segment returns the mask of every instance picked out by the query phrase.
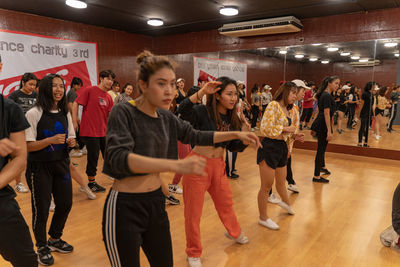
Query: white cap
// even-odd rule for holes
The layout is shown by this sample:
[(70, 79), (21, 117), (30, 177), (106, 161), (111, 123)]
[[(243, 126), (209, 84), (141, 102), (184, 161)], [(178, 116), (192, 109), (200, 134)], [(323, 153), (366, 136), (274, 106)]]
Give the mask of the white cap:
[(312, 89), (309, 87), (305, 85), (307, 84), (303, 83), (305, 82), (299, 79), (296, 79), (291, 81), (296, 84), (297, 87), (302, 87), (308, 89)]
[(269, 90), (273, 89), (268, 85), (266, 85), (262, 88)]
[(351, 89), (351, 87), (347, 85), (343, 85), (342, 88), (344, 90)]

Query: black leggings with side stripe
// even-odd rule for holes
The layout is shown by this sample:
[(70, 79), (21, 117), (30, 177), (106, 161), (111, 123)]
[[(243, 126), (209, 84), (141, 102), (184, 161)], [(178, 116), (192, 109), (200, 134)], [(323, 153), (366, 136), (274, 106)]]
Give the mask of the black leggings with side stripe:
[(140, 256), (139, 252), (141, 247), (146, 255), (151, 267), (173, 267), (173, 262), (172, 247), (169, 221), (168, 216), (165, 210), (165, 198), (160, 188), (155, 191), (143, 193), (125, 193), (116, 191), (111, 189), (107, 197), (104, 208), (103, 217), (103, 240), (105, 244), (108, 256), (112, 267), (140, 267)]

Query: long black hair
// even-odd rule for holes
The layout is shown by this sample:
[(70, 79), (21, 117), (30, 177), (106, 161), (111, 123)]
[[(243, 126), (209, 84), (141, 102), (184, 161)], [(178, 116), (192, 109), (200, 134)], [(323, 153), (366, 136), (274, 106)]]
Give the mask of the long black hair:
[[(40, 81), (39, 88), (39, 92), (35, 106), (37, 106), (43, 109), (43, 111), (50, 112), (53, 108), (54, 103), (53, 92), (53, 79), (56, 78), (60, 78), (65, 88), (65, 85), (63, 80), (60, 75), (56, 74), (48, 74)], [(64, 94), (62, 98), (58, 103), (57, 106), (60, 111), (66, 115), (68, 114), (67, 101), (65, 92), (64, 90)]]
[[(209, 115), (215, 122), (217, 126), (217, 127), (222, 125), (222, 120), (217, 108), (218, 101), (216, 96), (218, 95), (220, 96), (227, 86), (231, 84), (235, 86), (236, 90), (239, 94), (236, 81), (228, 77), (224, 76), (223, 77), (219, 77), (216, 81), (221, 82), (220, 89), (216, 93), (208, 95), (207, 98), (207, 104), (206, 104)], [(229, 116), (231, 125), (231, 129), (236, 130), (240, 130), (242, 125), (241, 124), (240, 120), (236, 111), (236, 106), (231, 110), (227, 110), (227, 115)], [(238, 97), (237, 102), (239, 98), (240, 97)]]
[(20, 81), (20, 89), (24, 88), (23, 87), (23, 82), (24, 84), (30, 80), (33, 80), (38, 81), (37, 77), (32, 73), (28, 72), (26, 73), (24, 73)]
[(322, 83), (320, 88), (319, 88), (317, 93), (316, 94), (316, 98), (318, 101), (321, 95), (326, 89), (327, 88), (329, 83), (331, 83), (337, 79), (339, 79), (339, 77), (337, 76), (327, 76), (329, 77), (325, 77)]
[(369, 82), (368, 81), (364, 88), (364, 92), (370, 92), (373, 87), (376, 83), (372, 81)]

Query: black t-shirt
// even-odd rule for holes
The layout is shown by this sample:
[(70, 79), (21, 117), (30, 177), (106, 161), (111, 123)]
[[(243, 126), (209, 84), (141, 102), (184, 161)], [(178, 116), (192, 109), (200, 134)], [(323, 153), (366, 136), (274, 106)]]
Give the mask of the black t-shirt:
[(372, 104), (371, 101), (371, 93), (369, 92), (363, 92), (362, 97), (361, 95), (361, 100), (365, 101), (364, 102), (362, 109), (360, 113), (360, 117), (367, 117), (370, 113), (371, 115), (371, 108), (374, 103), (374, 99), (372, 96)]
[[(21, 108), (17, 104), (10, 100), (6, 99), (0, 94), (0, 140), (4, 138), (9, 138), (10, 133), (19, 132), (24, 130), (30, 127), (30, 126), (25, 117)], [(0, 198), (4, 197), (8, 197), (13, 198), (16, 196), (14, 191), (11, 187), (7, 185), (6, 187), (0, 189)], [(4, 158), (0, 156), (0, 172), (8, 161), (8, 157)]]
[(178, 97), (176, 99), (176, 103), (179, 104), (185, 99), (185, 96), (180, 92), (182, 91), (178, 90)]
[(327, 108), (331, 109), (330, 110), (330, 116), (331, 122), (336, 109), (336, 104), (334, 98), (328, 92), (324, 91), (318, 100), (318, 106), (319, 112), (312, 126), (312, 130), (318, 132), (327, 132), (326, 122), (325, 121), (324, 110)]
[(22, 109), (24, 114), (31, 108), (33, 107), (33, 106), (36, 102), (37, 98), (37, 94), (36, 92), (32, 92), (32, 94), (28, 95), (21, 91), (22, 90), (18, 90), (13, 92), (7, 97), (12, 100), (19, 105)]
[(77, 93), (74, 91), (76, 90), (70, 89), (67, 94), (67, 99), (68, 103), (73, 103), (75, 101), (77, 97)]

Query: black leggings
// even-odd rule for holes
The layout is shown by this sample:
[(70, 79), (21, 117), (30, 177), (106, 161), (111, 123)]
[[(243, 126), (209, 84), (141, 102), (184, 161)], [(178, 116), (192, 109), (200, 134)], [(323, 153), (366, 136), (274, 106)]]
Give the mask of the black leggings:
[(292, 185), (296, 184), (293, 178), (292, 168), (291, 167), (291, 162), (292, 160), (291, 155), (288, 159), (287, 166), (287, 174), (286, 179), (289, 185), (290, 184), (294, 184)]
[(29, 229), (22, 215), (18, 204), (14, 198), (6, 197), (2, 197), (0, 200), (0, 253), (6, 261), (9, 261), (14, 267), (34, 267), (38, 266), (37, 257), (33, 247), (33, 245)]
[(365, 138), (365, 143), (368, 143), (368, 132), (369, 128), (368, 117), (361, 117), (361, 124), (358, 135), (358, 143), (362, 143), (363, 135)]
[(325, 164), (325, 154), (328, 143), (327, 139), (326, 141), (327, 135), (327, 133), (325, 132), (319, 132), (317, 138), (318, 136), (318, 142), (317, 153), (315, 159), (315, 165), (314, 176), (316, 177), (320, 176), (320, 172), (323, 166), (324, 168)]
[(231, 175), (233, 170), (235, 170), (235, 166), (238, 153), (239, 152), (232, 152), (226, 149), (225, 167), (227, 176), (229, 176)]
[(394, 121), (396, 117), (397, 111), (397, 103), (395, 104), (393, 104), (390, 111), (391, 115), (389, 121), (387, 129), (390, 129), (388, 130), (392, 129), (392, 126)]
[(168, 216), (165, 210), (165, 198), (160, 187), (158, 190), (146, 193), (128, 193), (118, 192), (111, 189), (107, 197), (104, 208), (103, 217), (103, 240), (105, 244), (108, 256), (112, 267), (122, 266), (136, 267), (140, 267), (140, 248), (141, 246), (149, 262), (151, 267), (172, 267), (173, 263), (172, 246)]
[(251, 107), (252, 120), (251, 121), (251, 128), (257, 127), (256, 126), (259, 113), (260, 109), (259, 111), (259, 106), (253, 105)]
[(348, 107), (349, 111), (349, 115), (347, 124), (347, 128), (352, 128), (352, 125), (355, 113), (355, 105), (353, 104), (349, 104)]
[(36, 246), (39, 248), (47, 245), (46, 232), (47, 221), (49, 214), (49, 210), (52, 194), (56, 205), (49, 231), (48, 233), (52, 238), (59, 239), (62, 235), (65, 224), (72, 206), (72, 185), (69, 166), (70, 162), (68, 158), (64, 160), (40, 162), (38, 161), (28, 161), (26, 172), (26, 177), (27, 183), (31, 191), (32, 213), (32, 226), (36, 241)]
[(304, 108), (303, 111), (302, 115), (300, 119), (301, 122), (305, 121), (307, 124), (310, 120), (313, 112), (313, 108)]
[(105, 137), (82, 137), (87, 149), (87, 161), (86, 172), (87, 176), (91, 176), (92, 177), (96, 176), (99, 154), (100, 150), (104, 159), (105, 143)]

